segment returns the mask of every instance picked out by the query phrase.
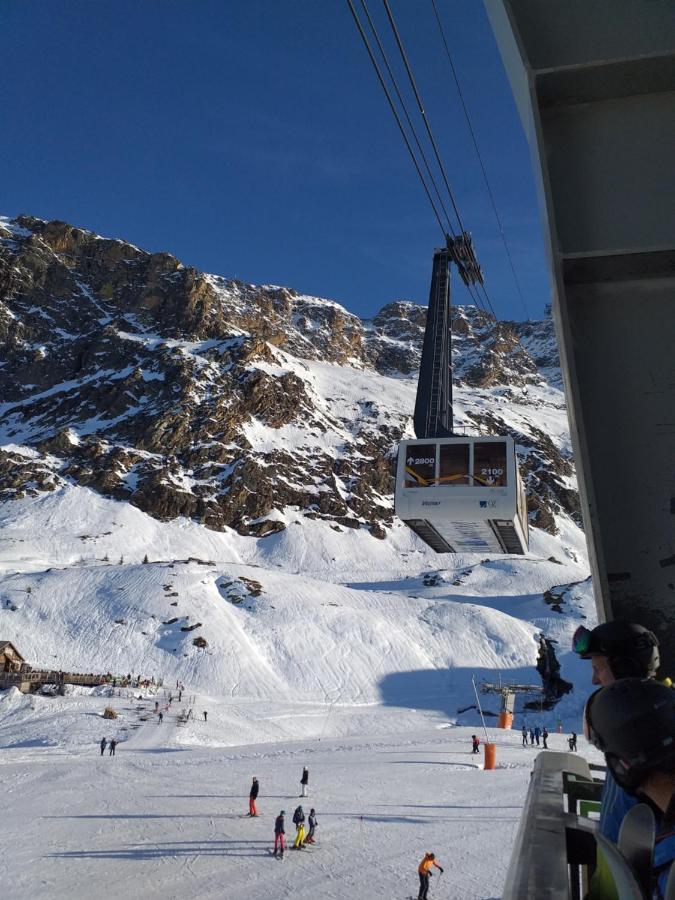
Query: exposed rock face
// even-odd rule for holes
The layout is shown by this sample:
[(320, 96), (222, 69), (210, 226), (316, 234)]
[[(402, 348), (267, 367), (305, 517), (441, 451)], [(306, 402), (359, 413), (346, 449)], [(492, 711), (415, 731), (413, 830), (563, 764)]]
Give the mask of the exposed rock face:
[[(411, 404), (391, 405), (391, 386), (397, 378), (408, 393), (419, 364), (426, 308), (402, 300), (386, 305), (372, 321), (363, 322), (337, 304), (278, 287), (261, 287), (199, 273), (166, 253), (149, 254), (125, 242), (106, 239), (59, 221), (47, 222), (25, 216), (0, 225), (0, 446), (0, 498), (19, 497), (30, 491), (51, 490), (65, 478), (131, 503), (158, 518), (193, 517), (214, 530), (230, 526), (245, 534), (268, 534), (285, 527), (283, 509), (294, 506), (309, 516), (330, 519), (342, 527), (368, 527), (374, 536), (383, 538), (392, 519), (392, 467), (396, 444), (410, 429)], [(455, 308), (453, 326), (455, 384), (479, 400), (465, 404), (464, 422), (504, 432), (495, 399), (527, 406), (527, 388), (556, 383), (559, 376), (551, 323), (498, 323), (473, 308)], [(554, 531), (554, 511), (578, 512), (570, 453), (533, 424), (521, 430), (509, 425), (525, 452), (524, 463), (534, 523)], [(336, 383), (334, 391), (326, 364), (370, 379), (371, 393), (358, 399)], [(390, 385), (389, 401), (379, 397), (379, 376)]]

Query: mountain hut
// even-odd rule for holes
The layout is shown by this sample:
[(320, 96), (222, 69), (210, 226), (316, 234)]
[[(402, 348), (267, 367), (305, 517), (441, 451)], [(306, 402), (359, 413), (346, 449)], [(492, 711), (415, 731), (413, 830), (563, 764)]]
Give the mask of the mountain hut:
[(0, 641), (0, 671), (5, 673), (18, 672), (25, 661), (23, 657), (12, 643), (8, 641)]

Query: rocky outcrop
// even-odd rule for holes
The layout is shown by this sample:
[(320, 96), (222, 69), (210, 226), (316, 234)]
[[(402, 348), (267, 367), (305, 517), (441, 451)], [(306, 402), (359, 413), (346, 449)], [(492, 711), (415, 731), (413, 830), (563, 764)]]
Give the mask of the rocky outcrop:
[[(409, 429), (411, 409), (394, 409), (379, 402), (377, 386), (368, 398), (355, 400), (318, 388), (312, 363), (331, 363), (354, 372), (407, 380), (418, 370), (427, 310), (402, 299), (389, 304), (366, 323), (331, 301), (301, 295), (289, 288), (253, 285), (201, 273), (166, 253), (150, 254), (122, 240), (109, 240), (66, 223), (23, 216), (0, 227), (0, 425), (6, 450), (0, 452), (0, 496), (7, 499), (54, 488), (64, 478), (133, 504), (157, 518), (191, 517), (214, 529), (235, 528), (242, 534), (266, 535), (285, 527), (283, 509), (294, 508), (313, 518), (329, 519), (339, 527), (364, 527), (381, 539), (392, 520), (393, 460), (397, 443)], [(492, 401), (467, 411), (465, 422), (500, 433), (506, 429), (493, 400), (515, 398), (523, 405), (528, 387), (551, 383), (559, 376), (550, 323), (498, 323), (477, 309), (460, 307), (453, 310), (455, 385)], [(578, 513), (572, 463), (564, 452), (536, 425), (520, 430), (509, 425), (523, 450), (533, 524), (555, 532), (555, 513)]]

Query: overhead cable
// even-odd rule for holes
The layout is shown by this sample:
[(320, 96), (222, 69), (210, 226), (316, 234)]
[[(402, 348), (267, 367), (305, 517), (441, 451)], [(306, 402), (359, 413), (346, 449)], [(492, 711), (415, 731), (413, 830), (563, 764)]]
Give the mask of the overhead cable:
[(497, 320), (497, 316), (494, 309), (490, 296), (484, 283), (480, 282), (477, 287), (478, 292), (482, 288), (488, 308), (495, 320)]
[(489, 180), (468, 109), (448, 45), (444, 29), (440, 18), (435, 0), (431, 0), (432, 5), (452, 75), (467, 123), (489, 197), (492, 206), (518, 294), (522, 304), (525, 315), (529, 318), (527, 306), (519, 281), (502, 221), (497, 208), (496, 201)]
[(442, 232), (445, 238), (446, 231), (428, 187), (420, 169), (419, 165), (398, 113), (379, 66), (377, 62), (353, 4), (352, 0), (347, 0), (351, 12), (378, 78), (397, 123), (418, 175)]
[(449, 232), (455, 238), (455, 233), (450, 218), (431, 170), (414, 125), (408, 112), (405, 101), (402, 95), (376, 28), (366, 4), (366, 0), (360, 0), (362, 6), (382, 58), (411, 132), (429, 178), (433, 187), (440, 206), (447, 220)]
[(413, 92), (417, 101), (419, 110), (424, 122), (427, 133), (435, 154), (436, 160), (452, 203), (459, 226), (460, 233), (465, 231), (442, 161), (417, 86), (391, 10), (388, 0), (382, 0), (401, 56), (404, 63)]

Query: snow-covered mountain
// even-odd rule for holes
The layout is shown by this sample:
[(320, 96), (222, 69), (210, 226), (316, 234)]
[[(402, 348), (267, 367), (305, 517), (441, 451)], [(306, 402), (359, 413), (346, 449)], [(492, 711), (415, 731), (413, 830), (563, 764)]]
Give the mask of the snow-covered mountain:
[[(454, 311), (455, 419), (473, 431), (515, 434), (529, 495), (533, 550), (528, 558), (438, 557), (393, 518), (393, 463), (398, 439), (409, 435), (426, 309), (404, 301), (391, 302), (372, 321), (362, 321), (335, 302), (202, 274), (166, 254), (156, 254), (61, 223), (21, 217), (0, 226), (0, 529), (0, 639), (13, 641), (31, 662), (83, 670), (141, 671), (183, 680), (206, 693), (242, 700), (301, 697), (308, 703), (423, 705), (450, 715), (470, 697), (470, 674), (493, 676), (499, 671), (535, 684), (540, 632), (557, 644), (564, 679), (576, 680), (568, 638), (581, 617), (593, 616), (567, 423), (551, 322), (497, 323), (471, 307)], [(559, 705), (573, 714), (579, 704), (572, 694)]]
[[(22, 217), (3, 226), (0, 245), (0, 340), (4, 349), (0, 378), (0, 445), (8, 445), (0, 458), (0, 489), (4, 497), (18, 496), (24, 489), (46, 490), (68, 481), (129, 502), (163, 521), (184, 515), (215, 529), (234, 528), (241, 534), (265, 534), (285, 527), (285, 509), (294, 508), (342, 527), (366, 527), (381, 538), (392, 523), (392, 462), (400, 436), (411, 436), (410, 423), (426, 310), (409, 302), (392, 302), (366, 323), (331, 301), (300, 295), (289, 289), (249, 285), (199, 273), (167, 254), (150, 254), (122, 241), (108, 240), (65, 224)], [(555, 533), (555, 515), (577, 515), (577, 499), (551, 323), (499, 324), (473, 308), (457, 308), (453, 319), (457, 423), (478, 431), (513, 432), (519, 443), (534, 524)]]

